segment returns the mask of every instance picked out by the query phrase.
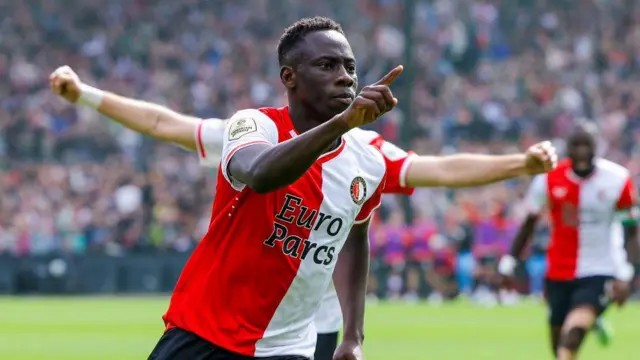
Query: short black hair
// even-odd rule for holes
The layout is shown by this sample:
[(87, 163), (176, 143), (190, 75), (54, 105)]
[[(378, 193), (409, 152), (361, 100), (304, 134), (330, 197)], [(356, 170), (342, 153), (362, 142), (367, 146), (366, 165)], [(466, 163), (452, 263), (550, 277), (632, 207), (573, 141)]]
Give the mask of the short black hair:
[(310, 18), (304, 18), (297, 21), (286, 29), (280, 38), (279, 43), (277, 48), (279, 64), (283, 65), (290, 61), (289, 56), (291, 52), (295, 49), (296, 45), (304, 39), (308, 34), (319, 31), (336, 31), (344, 35), (344, 32), (340, 24), (333, 20), (325, 17), (317, 16)]
[(569, 137), (571, 139), (577, 137), (587, 136), (594, 140), (597, 138), (599, 131), (596, 123), (585, 120), (579, 120), (574, 123), (574, 125)]

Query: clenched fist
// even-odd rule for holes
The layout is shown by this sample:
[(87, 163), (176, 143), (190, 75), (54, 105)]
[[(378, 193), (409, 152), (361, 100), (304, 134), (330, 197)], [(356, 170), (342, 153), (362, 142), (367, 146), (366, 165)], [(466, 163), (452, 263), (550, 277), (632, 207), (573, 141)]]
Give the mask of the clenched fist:
[(77, 102), (81, 94), (82, 83), (76, 73), (68, 66), (61, 66), (54, 71), (50, 76), (50, 87), (52, 92), (62, 97), (68, 101), (73, 103)]
[(393, 95), (389, 87), (397, 77), (403, 70), (403, 66), (398, 66), (392, 70), (375, 84), (364, 87), (345, 111), (338, 116), (345, 122), (349, 129), (370, 123), (374, 121), (394, 108), (398, 101)]
[(526, 153), (525, 165), (526, 171), (529, 175), (534, 175), (547, 172), (554, 169), (557, 165), (558, 158), (555, 147), (548, 140), (534, 145), (529, 148)]
[(333, 360), (364, 360), (364, 356), (363, 352), (362, 345), (358, 343), (349, 341), (343, 341), (338, 347), (334, 353)]

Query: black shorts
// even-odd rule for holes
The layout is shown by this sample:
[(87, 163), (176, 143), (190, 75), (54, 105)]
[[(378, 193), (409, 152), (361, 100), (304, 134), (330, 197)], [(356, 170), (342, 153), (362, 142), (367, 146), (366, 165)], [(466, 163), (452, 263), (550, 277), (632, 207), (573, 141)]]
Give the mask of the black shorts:
[(257, 358), (238, 354), (224, 349), (209, 342), (190, 332), (178, 328), (174, 328), (165, 332), (148, 358), (148, 360), (248, 360), (252, 359), (275, 360), (309, 360), (308, 358), (300, 356), (280, 356)]
[(337, 347), (339, 331), (333, 333), (326, 333), (317, 335), (317, 342), (314, 356), (314, 360), (332, 360), (334, 354)]
[(568, 281), (558, 281), (547, 279), (545, 281), (545, 294), (549, 309), (549, 321), (552, 326), (562, 326), (566, 317), (571, 310), (579, 306), (588, 305), (593, 307), (596, 312), (596, 316), (600, 315), (610, 303), (606, 289), (613, 277), (607, 276), (592, 276)]

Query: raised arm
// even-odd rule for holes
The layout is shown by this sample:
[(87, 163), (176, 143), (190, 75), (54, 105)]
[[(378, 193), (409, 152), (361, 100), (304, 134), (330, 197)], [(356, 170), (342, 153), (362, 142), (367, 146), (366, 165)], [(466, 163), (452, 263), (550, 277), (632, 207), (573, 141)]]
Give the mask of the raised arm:
[(342, 135), (351, 129), (375, 121), (378, 117), (391, 110), (398, 103), (388, 87), (402, 71), (402, 67), (397, 67), (375, 84), (364, 88), (346, 110), (324, 123), (302, 134), (284, 142), (279, 142), (275, 124), (258, 111), (238, 112), (230, 121), (227, 129), (223, 154), (223, 169), (231, 184), (239, 190), (245, 184), (258, 193), (266, 193), (291, 184), (301, 177), (324, 152), (338, 141)]
[(225, 140), (229, 145), (224, 144), (223, 159), (228, 159), (226, 174), (233, 184), (240, 185), (245, 184), (258, 193), (266, 193), (293, 183), (305, 173), (317, 159), (349, 129), (346, 123), (337, 117), (290, 140), (278, 144), (278, 132), (274, 123), (263, 114), (256, 110), (245, 110), (234, 115), (229, 123), (225, 136)]
[(421, 156), (413, 157), (406, 172), (406, 186), (411, 187), (446, 187), (455, 188), (479, 186), (488, 184), (524, 175), (531, 175), (546, 172), (554, 168), (557, 162), (557, 156), (554, 148), (548, 141), (532, 146), (526, 153), (509, 155), (459, 154), (447, 156)]
[(52, 91), (70, 102), (82, 104), (89, 106), (126, 127), (139, 133), (153, 137), (160, 140), (174, 143), (192, 151), (197, 149), (195, 132), (202, 119), (180, 114), (160, 105), (138, 100), (132, 99), (94, 88), (83, 83), (75, 72), (69, 66), (64, 66), (55, 70), (50, 77), (50, 86)]

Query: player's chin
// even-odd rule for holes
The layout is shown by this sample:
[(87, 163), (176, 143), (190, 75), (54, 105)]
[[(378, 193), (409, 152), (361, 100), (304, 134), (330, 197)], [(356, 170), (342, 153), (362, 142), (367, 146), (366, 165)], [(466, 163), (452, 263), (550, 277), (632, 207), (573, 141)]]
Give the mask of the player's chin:
[(353, 99), (347, 98), (331, 98), (328, 103), (327, 106), (330, 110), (336, 114), (340, 113), (346, 110), (350, 105), (353, 101)]

